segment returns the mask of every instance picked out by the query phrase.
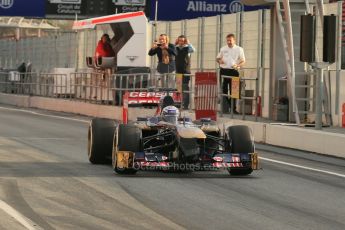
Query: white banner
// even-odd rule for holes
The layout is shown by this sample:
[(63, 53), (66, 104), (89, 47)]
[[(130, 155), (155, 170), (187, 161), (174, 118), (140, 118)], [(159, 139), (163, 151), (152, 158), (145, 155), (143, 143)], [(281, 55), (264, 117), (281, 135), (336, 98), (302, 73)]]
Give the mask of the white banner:
[(48, 0), (51, 2), (49, 3), (56, 4), (81, 4), (81, 0)]
[(145, 6), (146, 2), (146, 0), (113, 0), (113, 3), (116, 5), (134, 6), (132, 5), (140, 6)]

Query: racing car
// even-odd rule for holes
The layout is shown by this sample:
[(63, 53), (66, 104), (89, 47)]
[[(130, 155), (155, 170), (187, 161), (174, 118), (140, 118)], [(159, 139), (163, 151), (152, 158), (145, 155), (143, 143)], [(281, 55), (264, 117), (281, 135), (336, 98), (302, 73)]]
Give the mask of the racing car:
[(93, 119), (90, 123), (88, 133), (88, 159), (93, 164), (111, 163), (115, 172), (119, 174), (134, 174), (140, 170), (187, 170), (191, 171), (204, 170), (215, 170), (226, 169), (232, 175), (246, 175), (251, 174), (253, 170), (258, 169), (258, 157), (255, 151), (253, 136), (249, 127), (241, 125), (231, 126), (222, 130), (217, 126), (216, 122), (206, 118), (194, 121), (189, 118), (181, 116), (179, 109), (175, 106), (172, 97), (168, 95), (163, 98), (159, 114), (151, 117), (138, 117), (136, 121), (125, 124), (121, 124), (111, 120), (99, 118)]

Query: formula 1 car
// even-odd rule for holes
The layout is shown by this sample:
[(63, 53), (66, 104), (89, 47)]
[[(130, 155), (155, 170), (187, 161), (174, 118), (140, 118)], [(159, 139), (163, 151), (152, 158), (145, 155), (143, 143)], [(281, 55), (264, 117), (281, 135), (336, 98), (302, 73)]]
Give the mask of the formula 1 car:
[(127, 124), (119, 124), (111, 120), (98, 118), (91, 120), (88, 133), (88, 157), (90, 162), (94, 164), (99, 164), (106, 163), (111, 161), (114, 171), (119, 174), (134, 174), (139, 170), (186, 170), (190, 171), (227, 169), (231, 175), (246, 175), (251, 174), (253, 170), (258, 169), (258, 157), (255, 151), (253, 137), (250, 129), (246, 126), (238, 125), (229, 127), (222, 132), (215, 122), (207, 118), (199, 120), (193, 122), (188, 118), (180, 116), (179, 111), (174, 105), (173, 99), (169, 96), (165, 96), (161, 108), (161, 112), (158, 116), (137, 118), (137, 121)]

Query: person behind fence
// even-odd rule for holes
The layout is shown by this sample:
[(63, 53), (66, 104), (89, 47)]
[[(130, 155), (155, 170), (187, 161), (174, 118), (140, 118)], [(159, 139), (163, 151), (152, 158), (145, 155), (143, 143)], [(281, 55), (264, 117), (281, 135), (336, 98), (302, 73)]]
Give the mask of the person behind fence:
[[(176, 40), (175, 45), (176, 43), (176, 49), (177, 53), (175, 63), (176, 61), (176, 73), (179, 74), (183, 74), (182, 81), (182, 91), (189, 91), (189, 85), (191, 70), (191, 55), (195, 50), (195, 49), (189, 41), (186, 36), (182, 35), (180, 35)], [(189, 105), (189, 93), (183, 93), (183, 107), (184, 109), (188, 109)]]
[[(109, 87), (109, 83), (110, 75), (112, 74), (113, 70), (112, 68), (104, 68), (106, 69), (101, 69), (102, 75), (101, 80), (100, 82), (97, 76), (97, 75), (91, 77), (91, 85), (96, 87), (100, 87), (100, 90), (97, 91), (97, 88), (92, 88), (91, 91), (91, 97), (94, 99), (104, 101), (107, 99), (109, 99), (107, 94), (108, 92), (103, 88), (107, 88)], [(103, 57), (115, 57), (115, 53), (112, 46), (111, 47), (110, 40), (111, 42), (109, 35), (105, 33), (98, 42), (95, 52), (95, 62), (99, 64), (96, 65), (100, 65), (101, 62)], [(114, 97), (116, 95), (110, 95), (110, 97)]]
[[(244, 51), (242, 47), (236, 45), (235, 34), (227, 34), (226, 39), (227, 45), (221, 48), (219, 53), (216, 58), (216, 61), (220, 64), (220, 82), (222, 81), (221, 76), (239, 76), (239, 69), (243, 66), (245, 62), (245, 58)], [(236, 101), (235, 99), (233, 105), (231, 105), (231, 100), (227, 97), (225, 97), (225, 100), (223, 100), (222, 108), (224, 113), (228, 113), (231, 106), (233, 113), (238, 113), (236, 110)], [(223, 94), (227, 94), (231, 95), (231, 79), (224, 78), (223, 84), (222, 86)]]
[[(158, 42), (156, 41), (155, 40), (151, 48), (148, 53), (148, 55), (152, 56), (157, 55), (158, 59), (157, 71), (161, 74), (172, 73), (176, 72), (175, 71), (175, 63), (176, 49), (174, 45), (170, 43), (169, 42), (169, 37), (165, 34), (161, 34), (159, 37)], [(175, 76), (171, 75), (168, 76), (168, 87), (170, 87), (174, 86), (175, 78)]]
[(114, 57), (115, 55), (115, 53), (110, 43), (110, 38), (108, 34), (103, 34), (101, 38), (101, 40), (99, 40), (96, 48), (95, 55), (96, 60), (101, 57)]

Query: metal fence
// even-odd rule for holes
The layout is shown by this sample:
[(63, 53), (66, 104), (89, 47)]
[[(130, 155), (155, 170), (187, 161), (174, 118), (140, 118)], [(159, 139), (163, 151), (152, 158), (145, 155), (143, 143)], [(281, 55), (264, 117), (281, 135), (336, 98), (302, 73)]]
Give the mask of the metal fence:
[[(230, 79), (231, 81), (234, 77), (230, 76), (226, 76), (222, 75), (221, 77), (220, 75), (221, 81), (219, 85), (219, 93), (218, 93), (221, 103), (220, 102), (221, 105), (225, 103), (225, 99), (230, 97), (231, 106), (232, 105), (238, 102), (238, 104), (241, 108), (239, 113), (242, 114), (242, 119), (244, 120), (246, 115), (254, 115), (255, 117), (255, 121), (257, 121), (259, 111), (261, 111), (261, 108), (257, 108), (262, 105), (258, 103), (259, 94), (259, 78), (257, 77), (253, 78), (249, 77), (240, 77), (239, 79), (240, 83), (239, 90), (239, 97), (237, 100), (233, 97), (231, 97), (229, 93), (223, 93), (222, 90), (222, 86), (224, 83), (225, 79)], [(254, 82), (255, 86), (255, 90), (247, 90), (246, 87), (246, 83), (249, 82)], [(220, 115), (222, 116), (223, 115), (225, 111), (223, 111), (223, 106), (220, 106)], [(233, 118), (235, 110), (231, 109), (230, 111), (231, 117), (232, 118)], [(253, 92), (251, 93), (246, 93), (248, 92)]]
[(21, 73), (13, 71), (9, 72), (0, 72), (0, 92), (5, 93), (19, 94), (32, 95), (37, 95), (44, 96), (38, 91), (40, 90), (38, 82), (42, 82), (42, 81), (38, 79), (38, 77), (37, 73)]
[[(148, 73), (120, 74), (112, 74), (101, 72), (77, 72), (69, 74), (43, 73), (20, 73), (16, 71), (0, 72), (0, 93), (38, 96), (83, 101), (89, 103), (93, 103), (111, 105), (122, 105), (122, 98), (125, 92), (141, 92), (164, 91), (173, 89), (182, 88), (180, 92), (188, 98), (189, 106), (183, 109), (195, 110), (194, 98), (195, 96), (195, 74), (186, 74), (190, 79), (187, 87), (181, 85), (182, 82), (176, 84), (174, 73), (166, 74), (159, 74), (154, 72)], [(252, 114), (253, 108), (256, 112), (257, 110), (259, 91), (258, 77), (241, 77), (241, 98), (238, 104), (243, 106), (241, 110), (243, 120), (246, 114)], [(218, 81), (218, 102), (219, 106), (217, 106), (221, 116), (223, 115), (221, 103), (225, 97), (230, 95), (222, 93), (221, 86), (224, 78), (230, 78), (232, 77), (221, 76)], [(246, 90), (254, 91), (250, 96), (246, 95)], [(249, 101), (250, 112), (244, 108)], [(252, 84), (247, 84), (247, 82), (254, 82), (254, 89)], [(257, 119), (257, 111), (255, 114)]]
[(31, 63), (33, 68), (38, 72), (44, 71), (48, 72), (57, 67), (65, 68), (70, 67), (75, 67), (77, 63), (77, 50), (78, 46), (77, 41), (77, 34), (72, 31), (69, 32), (57, 31), (49, 33), (49, 35), (44, 37), (31, 37), (18, 40), (2, 39), (0, 41), (0, 67), (4, 69), (14, 68), (22, 63)]

